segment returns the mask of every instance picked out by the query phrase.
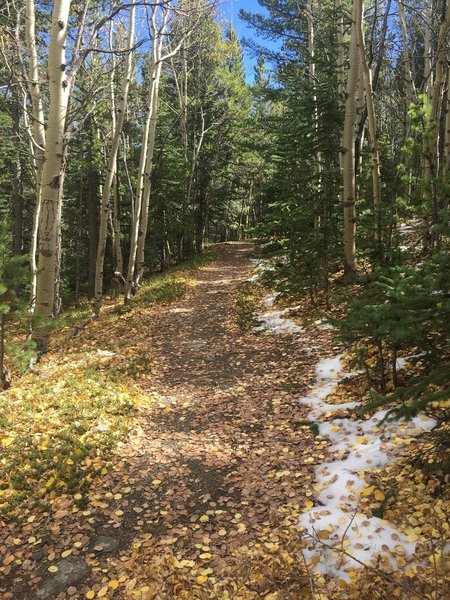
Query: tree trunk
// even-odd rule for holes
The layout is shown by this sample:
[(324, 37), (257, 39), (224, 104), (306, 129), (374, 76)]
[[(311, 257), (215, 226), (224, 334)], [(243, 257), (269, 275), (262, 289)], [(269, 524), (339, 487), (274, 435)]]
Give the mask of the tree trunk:
[[(100, 184), (98, 171), (95, 165), (94, 158), (92, 153), (93, 140), (91, 136), (92, 143), (89, 143), (87, 150), (87, 161), (89, 165), (87, 193), (87, 213), (88, 235), (88, 299), (94, 298), (95, 292), (96, 270), (96, 259), (98, 243), (99, 229), (99, 186)], [(94, 133), (91, 126), (91, 134)]]
[[(135, 196), (130, 239), (130, 247), (127, 276), (125, 288), (125, 303), (130, 299), (141, 279), (143, 270), (145, 241), (146, 236), (151, 185), (151, 180), (156, 128), (157, 110), (159, 87), (162, 65), (162, 49), (165, 39), (166, 29), (169, 12), (168, 6), (156, 5), (153, 9), (151, 21), (152, 39), (152, 60), (150, 72), (151, 80), (149, 90), (147, 115), (145, 124)], [(161, 23), (158, 24), (159, 8), (162, 12)]]
[(8, 388), (10, 384), (9, 374), (8, 370), (5, 365), (5, 336), (6, 318), (5, 314), (1, 313), (0, 316), (0, 391)]
[[(129, 88), (132, 75), (133, 64), (131, 48), (134, 42), (135, 14), (135, 6), (130, 7), (129, 33), (127, 43), (127, 51), (125, 63), (125, 68), (120, 100), (118, 110), (117, 121), (113, 125), (111, 151), (108, 160), (104, 185), (103, 184), (100, 212), (100, 224), (98, 238), (98, 244), (96, 257), (94, 295), (94, 314), (97, 318), (100, 313), (101, 302), (103, 291), (104, 261), (106, 246), (108, 215), (110, 208), (111, 191), (113, 186), (117, 167), (117, 159), (123, 126), (125, 119)], [(116, 216), (113, 219), (114, 229), (118, 224), (118, 207), (116, 207), (114, 212)], [(120, 247), (120, 231), (117, 232), (116, 241)]]
[(354, 161), (355, 139), (356, 99), (359, 71), (359, 60), (356, 22), (357, 18), (357, 0), (354, 0), (353, 4), (351, 33), (349, 57), (349, 70), (347, 80), (346, 91), (344, 125), (342, 140), (342, 148), (343, 158), (342, 162), (343, 174), (343, 194), (342, 198), (344, 219), (344, 263), (346, 276), (352, 278), (356, 272), (356, 216), (355, 203), (356, 199), (355, 186), (355, 166)]
[(118, 173), (117, 170), (114, 181), (113, 192), (112, 226), (113, 230), (113, 246), (114, 268), (115, 274), (123, 275), (123, 257), (121, 243), (120, 207), (120, 186)]
[(152, 101), (153, 103), (150, 125), (149, 141), (147, 152), (147, 162), (144, 180), (144, 187), (142, 201), (142, 208), (138, 233), (136, 260), (136, 267), (134, 281), (135, 289), (140, 286), (143, 276), (145, 256), (145, 245), (147, 234), (150, 198), (151, 192), (153, 165), (153, 160), (155, 145), (158, 103), (159, 91), (159, 86), (161, 75), (161, 53), (159, 53), (158, 63), (155, 70), (154, 77), (154, 88)]
[(65, 74), (65, 51), (67, 36), (67, 24), (70, 8), (70, 0), (55, 0), (53, 10), (48, 62), (50, 104), (46, 136), (45, 158), (42, 175), (42, 204), (39, 222), (39, 254), (35, 314), (44, 317), (53, 317), (54, 311), (56, 288), (57, 254), (60, 231), (61, 200), (62, 196), (60, 188), (61, 185), (64, 149), (64, 137), (70, 86)]
[(368, 65), (366, 57), (364, 34), (364, 7), (363, 0), (356, 0), (357, 4), (357, 26), (360, 58), (364, 83), (368, 121), (368, 125), (371, 148), (371, 161), (372, 179), (375, 225), (377, 248), (380, 260), (381, 260), (382, 244), (381, 202), (380, 168), (378, 138), (374, 102), (372, 83), (372, 72)]
[(35, 30), (35, 9), (34, 0), (26, 0), (26, 13), (25, 28), (28, 57), (28, 88), (32, 103), (32, 122), (33, 138), (32, 142), (35, 161), (36, 199), (31, 233), (30, 250), (31, 292), (31, 300), (33, 309), (35, 303), (37, 283), (37, 265), (38, 229), (41, 208), (42, 180), (42, 173), (44, 157), (45, 141), (46, 137), (44, 115), (40, 86), (39, 64), (36, 47)]
[[(436, 64), (434, 81), (430, 93), (430, 99), (431, 105), (428, 125), (429, 129), (428, 133), (425, 139), (424, 155), (425, 159), (425, 191), (424, 198), (430, 210), (431, 223), (436, 224), (439, 219), (438, 214), (439, 210), (436, 187), (434, 180), (438, 173), (439, 169), (439, 155), (438, 151), (440, 128), (440, 122), (442, 99), (442, 95), (444, 84), (447, 65), (447, 57), (446, 44), (448, 33), (450, 29), (450, 1), (447, 1), (446, 9), (441, 21), (437, 43), (436, 56)], [(425, 250), (427, 250), (428, 241), (432, 241), (425, 232)], [(425, 230), (428, 231), (428, 225)]]
[[(408, 113), (409, 106), (416, 100), (416, 91), (412, 72), (411, 59), (408, 44), (408, 39), (406, 17), (405, 13), (404, 0), (399, 0), (398, 3), (399, 18), (402, 34), (402, 40), (403, 48), (402, 50), (403, 58), (405, 89), (405, 96), (407, 121), (409, 124)], [(407, 138), (409, 134), (409, 125), (408, 129)]]
[(13, 90), (12, 105), (13, 137), (16, 156), (14, 160), (14, 171), (12, 175), (12, 251), (14, 255), (19, 255), (23, 254), (23, 197), (22, 172), (22, 165), (20, 141), (20, 120), (21, 106), (19, 97), (16, 89)]

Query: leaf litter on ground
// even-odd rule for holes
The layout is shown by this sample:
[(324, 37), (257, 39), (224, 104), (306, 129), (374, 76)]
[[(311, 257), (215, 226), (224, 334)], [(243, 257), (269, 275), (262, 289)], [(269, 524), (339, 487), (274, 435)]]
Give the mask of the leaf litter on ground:
[[(4, 512), (0, 555), (1, 595), (7, 600), (41, 590), (59, 574), (66, 561), (82, 560), (90, 574), (53, 594), (53, 598), (250, 599), (331, 598), (359, 598), (362, 590), (386, 588), (393, 597), (404, 589), (356, 567), (350, 571), (350, 584), (315, 572), (308, 562), (308, 547), (298, 523), (316, 500), (318, 465), (331, 464), (336, 455), (333, 441), (316, 433), (308, 419), (309, 407), (297, 400), (315, 387), (316, 367), (325, 354), (332, 357), (341, 351), (327, 329), (296, 323), (302, 334), (256, 335), (250, 330), (240, 332), (234, 317), (234, 289), (249, 273), (250, 244), (225, 245), (217, 259), (183, 281), (183, 295), (170, 292), (171, 304), (136, 300), (131, 310), (124, 313), (108, 307), (103, 318), (84, 329), (68, 348), (54, 350), (42, 363), (40, 380), (29, 374), (6, 398), (17, 405), (18, 425), (11, 414), (3, 435), (2, 451), (11, 452), (4, 464), (11, 475), (28, 461), (30, 447), (22, 440), (33, 439), (46, 460), (29, 464)], [(373, 504), (386, 502), (386, 489), (369, 481), (357, 501), (360, 512), (368, 514)], [(336, 411), (324, 404), (314, 423), (331, 419)], [(427, 570), (413, 572), (412, 582), (429, 580), (432, 563)], [(438, 531), (446, 512), (442, 506), (434, 528)], [(394, 511), (393, 526), (404, 525)], [(352, 411), (343, 404), (337, 415)], [(378, 477), (376, 469), (363, 477)], [(305, 324), (312, 318), (305, 310)], [(336, 393), (326, 400), (334, 404)]]

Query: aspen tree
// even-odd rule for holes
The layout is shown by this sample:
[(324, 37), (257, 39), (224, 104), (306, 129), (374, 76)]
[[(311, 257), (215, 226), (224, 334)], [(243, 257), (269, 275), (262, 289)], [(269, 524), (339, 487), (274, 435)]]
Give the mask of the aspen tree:
[(410, 104), (414, 102), (416, 98), (416, 91), (414, 81), (412, 74), (411, 58), (408, 43), (408, 35), (405, 11), (404, 0), (398, 0), (399, 19), (402, 33), (402, 50), (404, 71), (405, 85), (406, 112), (408, 111)]
[(171, 4), (162, 0), (153, 7), (150, 24), (152, 41), (152, 52), (150, 70), (150, 83), (147, 103), (148, 107), (144, 130), (134, 203), (130, 241), (130, 248), (127, 275), (125, 287), (125, 303), (131, 298), (132, 293), (139, 288), (143, 276), (144, 264), (145, 244), (148, 226), (148, 220), (155, 141), (160, 83), (163, 63), (177, 55), (192, 31), (198, 26), (201, 21), (208, 2), (200, 2), (191, 7), (195, 16), (179, 42), (171, 50), (167, 41), (169, 18), (174, 15), (175, 9)]
[(450, 77), (448, 73), (447, 78), (447, 94), (445, 112), (445, 122), (444, 147), (443, 166), (444, 174), (448, 174), (450, 171)]
[(57, 267), (61, 212), (61, 195), (60, 190), (63, 165), (65, 127), (70, 90), (70, 83), (65, 74), (66, 62), (66, 52), (67, 28), (70, 9), (70, 0), (55, 0), (53, 7), (48, 62), (49, 91), (50, 103), (47, 125), (44, 161), (42, 173), (42, 203), (39, 221), (39, 253), (35, 311), (36, 316), (52, 317), (54, 313), (55, 297), (55, 280), (57, 273)]
[(365, 47), (364, 30), (364, 7), (363, 0), (356, 0), (357, 8), (357, 22), (358, 44), (362, 71), (361, 75), (364, 82), (364, 87), (365, 93), (371, 151), (371, 159), (372, 181), (375, 222), (376, 238), (378, 246), (378, 250), (381, 254), (382, 233), (381, 224), (381, 194), (380, 171), (379, 150), (375, 111), (372, 84), (372, 73), (367, 62)]
[(345, 270), (347, 276), (352, 277), (356, 272), (356, 216), (355, 203), (356, 199), (355, 182), (355, 132), (356, 110), (356, 96), (359, 74), (359, 63), (357, 23), (358, 0), (354, 0), (353, 5), (349, 57), (349, 67), (347, 79), (345, 98), (344, 127), (342, 137), (342, 147), (343, 193), (342, 197), (344, 220), (344, 248)]
[(129, 26), (127, 44), (127, 51), (124, 69), (124, 76), (118, 109), (117, 120), (115, 116), (114, 105), (112, 108), (114, 114), (112, 122), (112, 135), (111, 150), (109, 154), (105, 180), (103, 185), (100, 212), (100, 218), (99, 237), (96, 262), (95, 275), (94, 310), (94, 316), (99, 317), (103, 287), (104, 261), (105, 254), (107, 233), (108, 215), (110, 211), (110, 207), (111, 191), (113, 187), (117, 168), (117, 159), (123, 126), (125, 119), (129, 88), (132, 75), (133, 65), (132, 49), (134, 41), (135, 17), (135, 4), (130, 7)]
[[(439, 29), (435, 60), (436, 67), (432, 86), (430, 86), (430, 109), (429, 122), (430, 130), (425, 140), (425, 146), (424, 150), (425, 160), (425, 199), (431, 209), (431, 222), (435, 224), (438, 220), (438, 212), (439, 208), (437, 200), (435, 186), (433, 179), (437, 176), (439, 169), (439, 158), (438, 147), (440, 132), (439, 124), (440, 120), (442, 101), (442, 96), (446, 73), (448, 72), (447, 61), (447, 53), (448, 35), (450, 28), (450, 1), (447, 0), (444, 14), (443, 14)], [(425, 237), (425, 246), (427, 245), (427, 241)]]
[(38, 239), (38, 228), (41, 206), (41, 196), (42, 174), (45, 146), (45, 126), (43, 106), (40, 85), (40, 72), (36, 44), (35, 21), (35, 9), (34, 0), (26, 0), (25, 9), (26, 13), (25, 26), (26, 42), (28, 57), (28, 79), (27, 83), (32, 105), (32, 152), (34, 156), (36, 191), (36, 196), (34, 213), (31, 233), (30, 254), (31, 288), (31, 300), (33, 308), (36, 297), (37, 277), (37, 264), (36, 259)]
[[(313, 0), (307, 0), (306, 14), (308, 39), (309, 71), (312, 82), (313, 90), (314, 122), (314, 129), (317, 135), (318, 127), (318, 112), (316, 88), (316, 72), (315, 57), (314, 38), (315, 34), (314, 27), (314, 15)], [(321, 184), (322, 160), (320, 152), (316, 151), (315, 171), (317, 178), (319, 190)], [(317, 216), (315, 224), (317, 228), (320, 224), (320, 216)]]
[[(140, 280), (143, 263), (143, 246), (147, 229), (148, 205), (150, 195), (152, 166), (155, 140), (159, 86), (162, 64), (162, 49), (166, 32), (169, 10), (167, 6), (159, 4), (153, 7), (151, 19), (152, 49), (150, 72), (150, 82), (147, 102), (148, 106), (143, 136), (132, 219), (128, 267), (125, 291), (125, 301), (129, 300), (135, 288), (135, 272)], [(140, 256), (136, 256), (140, 246)], [(142, 261), (137, 265), (136, 260)]]

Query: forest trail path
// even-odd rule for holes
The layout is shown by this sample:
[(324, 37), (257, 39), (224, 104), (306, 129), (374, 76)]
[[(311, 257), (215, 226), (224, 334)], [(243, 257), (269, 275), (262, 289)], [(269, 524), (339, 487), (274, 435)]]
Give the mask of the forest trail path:
[[(223, 244), (215, 261), (197, 271), (195, 283), (184, 298), (165, 307), (136, 309), (125, 318), (124, 331), (145, 333), (147, 358), (152, 366), (139, 383), (142, 390), (155, 397), (154, 408), (146, 412), (128, 441), (121, 444), (90, 491), (84, 511), (72, 512), (65, 506), (51, 514), (46, 527), (47, 543), (57, 561), (65, 549), (71, 549), (69, 560), (83, 560), (90, 573), (59, 593), (52, 589), (45, 556), (32, 567), (29, 580), (16, 583), (21, 595), (10, 598), (141, 598), (163, 600), (179, 598), (200, 599), (225, 598), (239, 588), (245, 592), (245, 598), (261, 598), (281, 584), (287, 598), (296, 598), (309, 583), (300, 574), (301, 565), (290, 557), (299, 538), (290, 529), (295, 526), (306, 502), (313, 494), (315, 461), (326, 457), (327, 442), (315, 437), (305, 423), (307, 408), (297, 401), (315, 377), (314, 368), (330, 333), (313, 329), (314, 341), (301, 336), (242, 333), (235, 323), (234, 308), (237, 285), (251, 274), (253, 245), (249, 243)], [(29, 594), (29, 582), (42, 593)], [(307, 353), (303, 349), (316, 343)]]

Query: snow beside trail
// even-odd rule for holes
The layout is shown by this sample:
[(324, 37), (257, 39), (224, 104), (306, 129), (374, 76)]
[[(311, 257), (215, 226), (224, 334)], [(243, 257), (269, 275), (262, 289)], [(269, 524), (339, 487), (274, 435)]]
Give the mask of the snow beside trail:
[(256, 314), (256, 317), (259, 323), (254, 329), (255, 331), (262, 332), (266, 331), (277, 334), (295, 334), (303, 332), (303, 328), (299, 326), (292, 320), (285, 317), (286, 313), (298, 307), (291, 307), (280, 310), (273, 310), (273, 306), (276, 299), (279, 294), (272, 294), (264, 298), (263, 303), (267, 308), (272, 309), (265, 312)]
[[(290, 311), (298, 309), (300, 307), (290, 307), (279, 310), (274, 310), (274, 304), (280, 293), (273, 293), (268, 295), (263, 299), (262, 303), (269, 310), (255, 314), (259, 324), (254, 327), (254, 331), (259, 332), (268, 332), (274, 334), (298, 334), (304, 331), (294, 320), (285, 317)], [(255, 274), (246, 281), (252, 283), (257, 283), (260, 279), (263, 273), (276, 270), (276, 267), (272, 260), (254, 259), (250, 259), (255, 266)], [(285, 260), (283, 257), (278, 257), (276, 261)]]
[(312, 540), (304, 554), (313, 572), (329, 575), (350, 581), (349, 571), (361, 566), (356, 561), (366, 564), (389, 564), (395, 569), (397, 558), (407, 559), (414, 553), (416, 544), (385, 520), (357, 513), (358, 493), (368, 485), (359, 472), (379, 468), (397, 459), (402, 453), (404, 439), (432, 429), (436, 422), (422, 414), (408, 422), (404, 421), (380, 423), (388, 411), (379, 411), (367, 420), (355, 420), (348, 418), (341, 418), (326, 422), (320, 422), (322, 415), (341, 408), (357, 408), (361, 403), (328, 404), (325, 400), (335, 389), (340, 379), (344, 377), (340, 356), (319, 361), (316, 370), (317, 384), (311, 393), (299, 400), (311, 408), (308, 417), (312, 422), (319, 421), (319, 434), (329, 438), (332, 444), (329, 450), (338, 454), (340, 458), (317, 466), (315, 470), (316, 483), (315, 490), (315, 499), (318, 505), (302, 514), (298, 524), (319, 542)]

